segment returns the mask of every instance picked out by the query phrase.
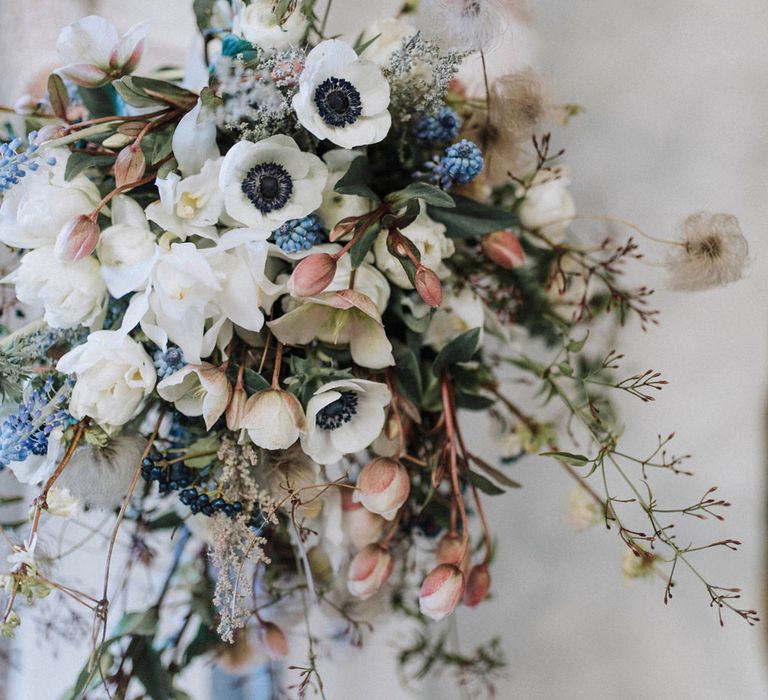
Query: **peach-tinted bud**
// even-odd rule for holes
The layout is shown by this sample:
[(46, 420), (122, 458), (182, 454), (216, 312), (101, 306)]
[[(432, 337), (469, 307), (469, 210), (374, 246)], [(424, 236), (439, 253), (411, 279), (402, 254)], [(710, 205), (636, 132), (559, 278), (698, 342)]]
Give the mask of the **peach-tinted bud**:
[(360, 472), (357, 483), (357, 488), (353, 497), (355, 501), (359, 502), (370, 512), (380, 515), (388, 520), (392, 520), (399, 509), (406, 501), (410, 492), (410, 481), (408, 473), (401, 463), (393, 459), (379, 456), (367, 464)]
[(281, 389), (266, 389), (256, 393), (248, 399), (240, 423), (241, 428), (247, 429), (250, 439), (258, 446), (268, 450), (286, 449), (295, 443), (301, 433), (306, 432), (306, 418), (303, 408), (297, 398), (289, 392)]
[(337, 261), (332, 255), (325, 253), (315, 253), (301, 260), (296, 266), (288, 282), (288, 290), (293, 296), (302, 297), (309, 297), (323, 292), (331, 283), (336, 273)]
[(49, 141), (56, 139), (64, 135), (65, 131), (64, 127), (56, 124), (48, 124), (38, 129), (36, 137), (33, 142), (39, 146)]
[(466, 587), (463, 596), (463, 603), (469, 607), (474, 607), (478, 605), (487, 597), (490, 587), (490, 576), (487, 565), (483, 563), (473, 566), (468, 574)]
[(522, 267), (525, 261), (525, 255), (518, 238), (510, 231), (498, 231), (482, 237), (481, 244), (483, 251), (488, 258), (502, 268), (510, 270)]
[(432, 307), (439, 307), (442, 301), (442, 286), (440, 280), (434, 271), (424, 266), (419, 266), (416, 271), (414, 280), (416, 291), (425, 303)]
[(419, 604), (421, 613), (434, 620), (438, 621), (452, 613), (461, 598), (464, 588), (464, 578), (462, 572), (457, 566), (450, 564), (440, 564), (427, 575), (422, 584), (419, 595)]
[(358, 505), (356, 509), (350, 510), (344, 513), (345, 529), (349, 534), (352, 545), (357, 551), (380, 540), (386, 526), (386, 522), (381, 516), (377, 515)]
[(240, 429), (245, 412), (245, 408), (248, 397), (244, 388), (240, 386), (234, 389), (232, 396), (225, 412), (226, 425), (229, 430), (236, 431)]
[(138, 181), (142, 178), (146, 169), (146, 162), (145, 157), (141, 148), (134, 145), (124, 147), (121, 151), (120, 151), (115, 162), (114, 169), (115, 182), (117, 187), (121, 187), (125, 185)]
[(69, 220), (60, 231), (55, 242), (54, 253), (59, 260), (70, 262), (76, 261), (90, 255), (95, 249), (99, 239), (100, 231), (98, 224), (90, 216), (81, 215)]
[(391, 574), (394, 564), (393, 558), (389, 552), (378, 545), (371, 544), (365, 547), (351, 560), (347, 584), (349, 592), (356, 597), (365, 600), (376, 594), (387, 580)]
[(327, 552), (321, 546), (314, 546), (307, 551), (307, 558), (312, 576), (315, 581), (320, 584), (332, 584), (334, 576), (333, 565)]
[(268, 655), (274, 660), (279, 660), (285, 658), (288, 654), (289, 648), (286, 636), (280, 627), (271, 622), (263, 622), (260, 632), (260, 636)]
[(329, 241), (333, 243), (353, 231), (355, 227), (360, 220), (360, 217), (354, 216), (352, 217), (348, 217), (341, 220), (334, 226), (329, 235)]
[(465, 553), (466, 547), (462, 544), (462, 540), (457, 535), (448, 533), (443, 536), (439, 542), (436, 551), (436, 560), (438, 564), (450, 564), (459, 565)]

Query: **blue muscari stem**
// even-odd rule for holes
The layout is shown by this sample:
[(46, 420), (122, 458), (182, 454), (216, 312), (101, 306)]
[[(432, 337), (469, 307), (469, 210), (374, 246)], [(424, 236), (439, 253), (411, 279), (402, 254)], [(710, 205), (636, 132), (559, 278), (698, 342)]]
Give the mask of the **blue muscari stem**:
[(158, 377), (158, 380), (164, 379), (187, 365), (181, 348), (174, 346), (170, 346), (165, 350), (158, 349), (154, 352), (153, 358)]
[(480, 148), (471, 141), (465, 139), (446, 148), (442, 156), (435, 155), (431, 160), (425, 163), (425, 167), (432, 172), (431, 180), (447, 190), (454, 184), (467, 184), (473, 181), (480, 173), (484, 166), (484, 160)]
[[(24, 140), (18, 137), (7, 143), (0, 143), (0, 193), (7, 192), (23, 178), (29, 172), (34, 172), (38, 170), (40, 165), (39, 156), (39, 147), (34, 141), (37, 137), (37, 131), (29, 132), (25, 149)], [(49, 165), (55, 165), (56, 161), (52, 156), (44, 160)]]
[(21, 462), (31, 455), (47, 455), (49, 434), (57, 427), (66, 427), (74, 421), (63, 405), (68, 399), (74, 382), (70, 377), (58, 391), (53, 392), (53, 376), (49, 375), (42, 388), (33, 391), (18, 405), (18, 411), (5, 419), (0, 426), (0, 469), (5, 467), (11, 462)]
[(422, 116), (415, 121), (413, 127), (413, 135), (419, 140), (431, 143), (442, 143), (449, 142), (457, 137), (461, 126), (461, 121), (458, 115), (453, 110), (444, 105), (435, 115)]
[(292, 253), (311, 249), (314, 245), (326, 241), (326, 233), (317, 215), (311, 214), (302, 218), (288, 221), (273, 232), (274, 241), (284, 252)]

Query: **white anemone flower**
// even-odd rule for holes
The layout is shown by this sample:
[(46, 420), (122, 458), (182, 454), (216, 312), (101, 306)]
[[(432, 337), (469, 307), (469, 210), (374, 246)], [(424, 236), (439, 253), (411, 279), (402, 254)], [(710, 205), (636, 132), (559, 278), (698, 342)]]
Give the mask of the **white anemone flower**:
[(112, 23), (102, 17), (90, 15), (64, 27), (57, 38), (56, 48), (60, 56), (68, 64), (56, 71), (65, 78), (85, 87), (93, 88), (104, 85), (121, 76), (133, 72), (143, 53), (149, 21), (145, 21), (134, 25), (121, 37)]
[(276, 135), (255, 143), (240, 141), (226, 155), (222, 164), (219, 180), (219, 185), (224, 194), (225, 211), (236, 221), (255, 230), (270, 233), (288, 220), (301, 218), (311, 213), (321, 205), (327, 176), (327, 167), (316, 155), (301, 151), (293, 139), (284, 135)]
[(374, 62), (360, 59), (352, 47), (340, 40), (328, 40), (320, 43), (307, 55), (304, 68), (299, 79), (299, 90), (292, 100), (300, 124), (319, 139), (326, 139), (343, 148), (348, 148), (381, 142), (386, 136), (391, 126), (391, 116), (388, 110), (390, 99), (390, 87), (380, 68)]
[(387, 385), (367, 380), (345, 379), (328, 383), (318, 389), (307, 404), (307, 433), (300, 436), (302, 450), (319, 464), (330, 464), (339, 461), (344, 455), (354, 453), (368, 447), (378, 436), (384, 424), (386, 407), (392, 398)]
[(165, 230), (175, 232), (183, 241), (192, 235), (214, 240), (217, 238), (216, 225), (223, 210), (223, 194), (219, 188), (218, 181), (222, 158), (206, 161), (199, 173), (183, 179), (176, 173), (170, 173), (164, 178), (157, 179), (156, 184), (160, 197), (159, 201), (152, 202), (146, 209), (146, 217)]

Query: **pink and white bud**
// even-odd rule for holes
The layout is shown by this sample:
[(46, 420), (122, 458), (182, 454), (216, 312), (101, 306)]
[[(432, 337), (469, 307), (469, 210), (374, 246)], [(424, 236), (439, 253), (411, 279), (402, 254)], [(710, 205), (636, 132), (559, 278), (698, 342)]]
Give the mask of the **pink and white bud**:
[(344, 513), (344, 518), (346, 522), (346, 530), (349, 534), (352, 545), (357, 550), (361, 550), (366, 546), (377, 542), (381, 539), (386, 525), (386, 521), (382, 517), (371, 512), (357, 504), (357, 508)]
[(447, 533), (440, 540), (437, 547), (435, 556), (438, 564), (453, 564), (459, 567), (461, 561), (464, 557), (467, 548), (463, 544), (461, 538), (454, 534)]
[(240, 386), (234, 389), (232, 396), (225, 412), (226, 425), (229, 430), (235, 431), (240, 430), (243, 418), (245, 414), (245, 408), (248, 397), (244, 388)]
[(418, 294), (427, 305), (436, 308), (440, 306), (442, 302), (442, 287), (440, 279), (435, 272), (428, 268), (420, 265), (417, 269), (415, 274), (414, 285)]
[(463, 603), (469, 607), (474, 607), (478, 605), (487, 597), (490, 587), (490, 575), (487, 565), (484, 563), (473, 566), (468, 574), (467, 581), (463, 596)]
[(379, 545), (371, 544), (362, 549), (352, 560), (349, 568), (347, 586), (351, 594), (363, 600), (370, 598), (377, 593), (390, 576), (393, 569), (394, 561), (391, 554)]
[(55, 242), (54, 253), (59, 260), (66, 262), (74, 262), (90, 255), (95, 249), (99, 240), (100, 230), (98, 224), (89, 215), (80, 215), (69, 220), (60, 231)]
[(258, 392), (249, 398), (244, 409), (244, 413), (239, 426), (246, 429), (252, 442), (258, 446), (268, 450), (286, 449), (297, 441), (300, 434), (306, 432), (306, 418), (303, 407), (294, 395), (281, 389), (267, 389)]
[(464, 589), (464, 578), (462, 572), (457, 566), (450, 564), (440, 564), (427, 575), (422, 584), (419, 595), (419, 605), (421, 613), (434, 620), (438, 621), (452, 613), (462, 596)]
[(410, 492), (410, 481), (408, 473), (401, 463), (393, 459), (385, 457), (378, 457), (367, 464), (360, 472), (357, 483), (357, 489), (354, 493), (353, 499), (363, 505), (368, 511), (381, 516), (387, 520), (393, 520), (397, 512), (407, 499)]
[(128, 184), (136, 182), (142, 178), (146, 169), (146, 160), (143, 152), (141, 148), (135, 145), (131, 145), (123, 148), (119, 153), (115, 162), (114, 169), (115, 183), (117, 187), (122, 187)]
[(289, 647), (286, 636), (279, 626), (271, 622), (263, 622), (260, 631), (260, 637), (267, 653), (271, 659), (276, 661), (284, 658), (288, 655)]
[(481, 237), (481, 247), (486, 256), (493, 262), (502, 268), (510, 270), (519, 268), (523, 266), (525, 261), (525, 254), (518, 238), (510, 231), (498, 231)]
[(337, 261), (332, 255), (325, 253), (315, 253), (301, 260), (296, 266), (288, 282), (288, 291), (292, 296), (301, 297), (309, 297), (323, 292), (332, 282), (336, 273)]

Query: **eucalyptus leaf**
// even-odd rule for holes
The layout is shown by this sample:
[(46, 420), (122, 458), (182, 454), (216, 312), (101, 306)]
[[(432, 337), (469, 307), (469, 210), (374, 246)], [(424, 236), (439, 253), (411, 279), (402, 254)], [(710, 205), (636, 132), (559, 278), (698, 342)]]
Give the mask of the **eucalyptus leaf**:
[(385, 199), (395, 208), (399, 208), (405, 206), (410, 200), (417, 199), (424, 201), (426, 204), (438, 208), (452, 208), (456, 207), (456, 203), (451, 195), (442, 190), (436, 186), (425, 182), (413, 182), (403, 189), (389, 194)]

